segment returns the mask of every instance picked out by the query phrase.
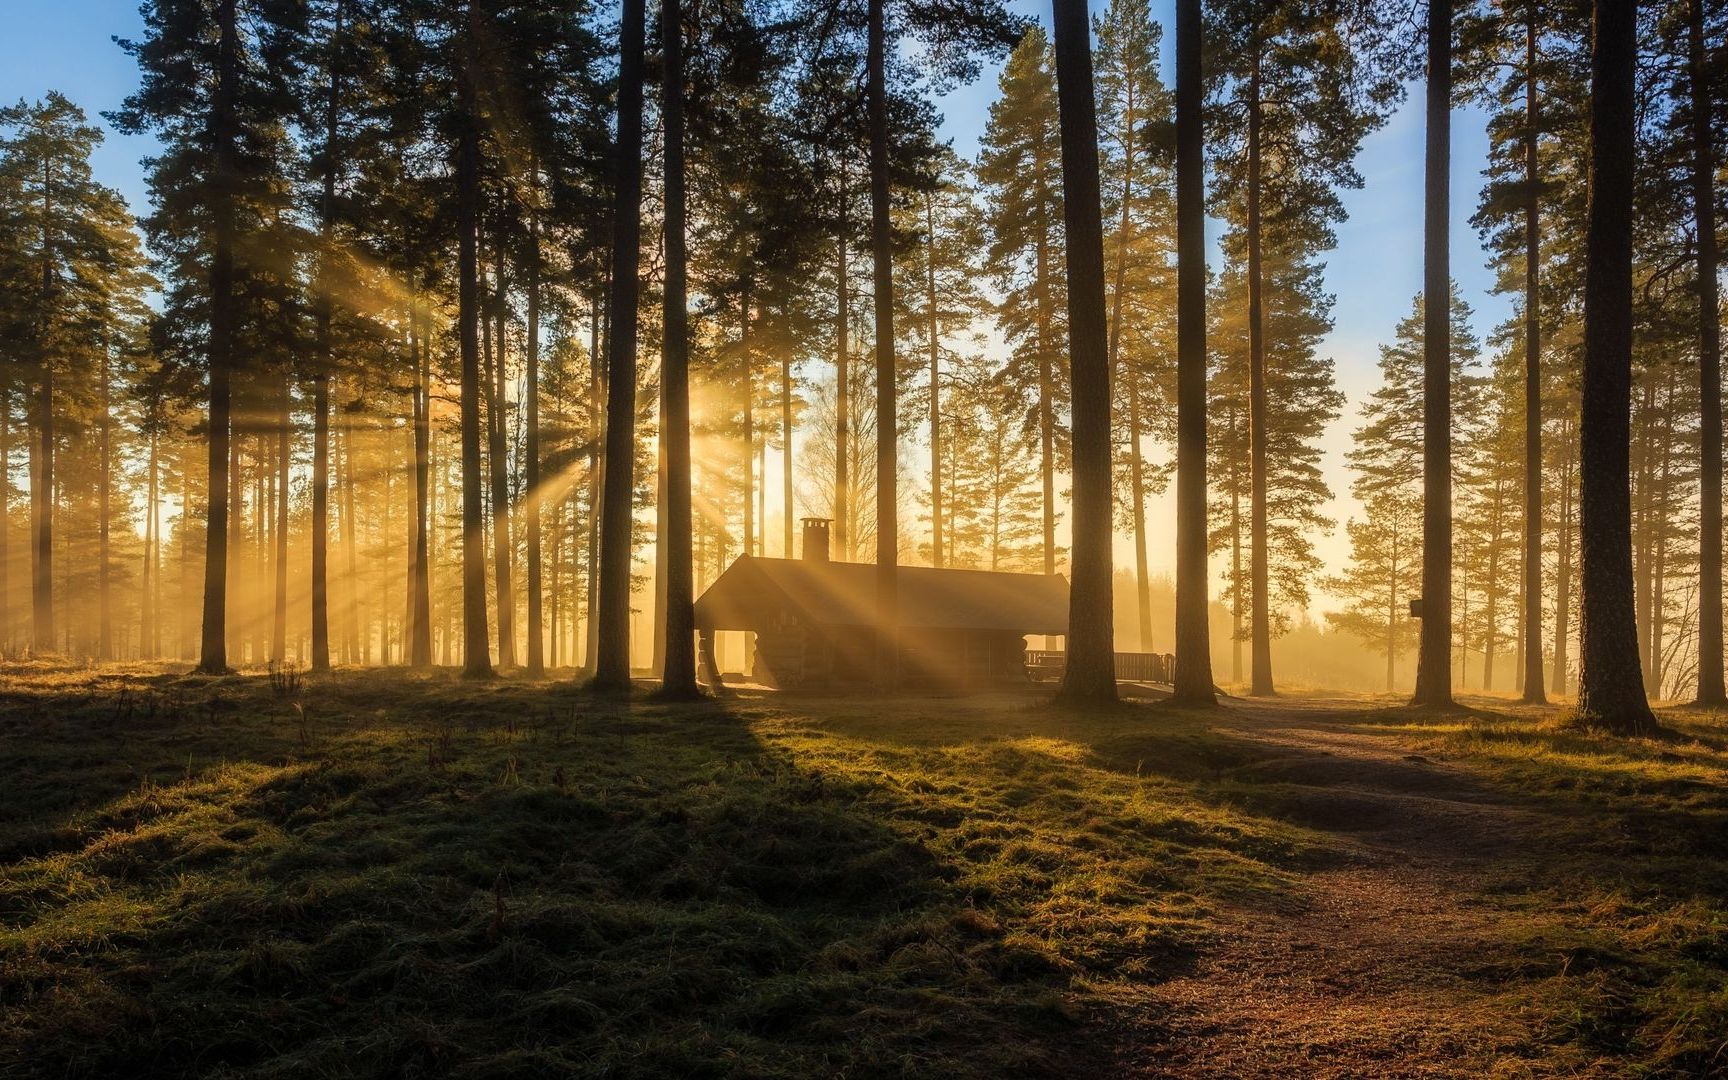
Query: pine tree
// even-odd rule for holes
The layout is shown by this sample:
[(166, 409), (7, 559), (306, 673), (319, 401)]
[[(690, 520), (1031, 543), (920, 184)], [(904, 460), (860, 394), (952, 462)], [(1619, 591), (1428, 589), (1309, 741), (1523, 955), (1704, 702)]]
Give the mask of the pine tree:
[(1636, 35), (1636, 0), (1595, 0), (1592, 45), (1590, 172), (1585, 294), (1585, 333), (1580, 435), (1581, 626), (1579, 716), (1622, 735), (1648, 735), (1656, 729), (1639, 671), (1631, 560), (1630, 515), (1627, 492), (1632, 334), (1632, 293)]
[[(1543, 526), (1550, 507), (1542, 475), (1556, 448), (1543, 442), (1550, 425), (1566, 436), (1572, 427), (1569, 415), (1553, 416), (1552, 382), (1574, 357), (1560, 347), (1565, 320), (1576, 316), (1578, 225), (1583, 219), (1582, 104), (1585, 96), (1587, 28), (1581, 25), (1578, 5), (1532, 0), (1510, 2), (1461, 12), (1459, 44), (1466, 89), (1491, 109), (1489, 178), (1473, 221), (1499, 263), (1498, 291), (1518, 293), (1521, 310), (1513, 317), (1523, 338), (1523, 473), (1520, 680), (1525, 702), (1543, 702)], [(1564, 604), (1557, 603), (1556, 640), (1563, 645), (1566, 636)], [(1564, 691), (1564, 670), (1556, 670), (1555, 692)], [(1570, 584), (1564, 572), (1558, 574), (1557, 589), (1563, 593)], [(1557, 549), (1570, 543), (1566, 531), (1556, 538)], [(1557, 516), (1564, 531), (1568, 515), (1563, 506)], [(1571, 503), (1571, 487), (1561, 488), (1563, 501)]]
[[(54, 583), (56, 456), (66, 439), (58, 424), (78, 404), (103, 410), (96, 426), (105, 451), (110, 450), (110, 412), (106, 398), (114, 357), (135, 344), (144, 322), (143, 293), (149, 284), (132, 218), (117, 192), (94, 181), (89, 160), (102, 137), (82, 111), (61, 94), (51, 92), (44, 100), (0, 112), (0, 220), (18, 243), (8, 244), (0, 258), (6, 298), (0, 311), (29, 400), (32, 562), (32, 648), (39, 653), (57, 652)], [(102, 454), (100, 529), (107, 535), (112, 453)], [(107, 551), (100, 556), (103, 612), (109, 604)], [(104, 617), (100, 659), (112, 656), (108, 620)], [(90, 398), (93, 385), (102, 389), (101, 403)]]
[(1272, 421), (1267, 352), (1274, 339), (1266, 327), (1266, 262), (1298, 252), (1305, 256), (1332, 244), (1331, 226), (1344, 215), (1337, 191), (1362, 184), (1350, 162), (1362, 138), (1379, 124), (1398, 89), (1398, 68), (1383, 61), (1384, 44), (1373, 7), (1303, 7), (1247, 1), (1214, 5), (1209, 33), (1220, 62), (1208, 75), (1220, 100), (1216, 190), (1232, 222), (1243, 277), (1248, 355), (1244, 418), (1248, 479), (1251, 693), (1273, 693), (1270, 647), (1274, 620), (1271, 592), (1272, 501), (1280, 497), (1270, 481)]
[(661, 378), (662, 441), (667, 459), (666, 532), (659, 537), (667, 565), (665, 640), (661, 695), (672, 698), (696, 697), (693, 555), (691, 547), (691, 500), (685, 223), (685, 201), (683, 15), (680, 0), (663, 0), (660, 12), (660, 32), (663, 56), (661, 109), (664, 127), (665, 178), (664, 182), (666, 278), (663, 305), (663, 354)]
[[(1425, 312), (1423, 382), (1423, 608), (1415, 702), (1430, 706), (1451, 705), (1453, 509), (1453, 428), (1451, 319), (1436, 305)], [(1453, 42), (1453, 0), (1428, 0), (1425, 96), (1424, 293), (1430, 296), (1451, 288), (1449, 235)]]
[[(1330, 329), (1331, 298), (1321, 291), (1319, 267), (1297, 254), (1272, 250), (1262, 255), (1263, 298), (1266, 477), (1265, 563), (1267, 639), (1288, 629), (1291, 610), (1307, 607), (1310, 583), (1320, 570), (1312, 536), (1333, 524), (1321, 509), (1333, 495), (1320, 469), (1322, 433), (1338, 416), (1344, 400), (1334, 383), (1332, 361), (1316, 354), (1319, 339)], [(1211, 548), (1230, 553), (1225, 576), (1233, 619), (1233, 679), (1242, 681), (1241, 643), (1249, 638), (1254, 574), (1248, 565), (1255, 533), (1249, 516), (1257, 480), (1251, 467), (1251, 337), (1243, 299), (1247, 285), (1239, 247), (1226, 240), (1226, 264), (1211, 306), (1217, 320), (1209, 334), (1213, 372), (1210, 388), (1211, 439), (1219, 466), (1211, 477)]]
[(1216, 701), (1210, 653), (1207, 504), (1207, 422), (1206, 295), (1202, 57), (1204, 28), (1200, 0), (1178, 0), (1175, 104), (1177, 296), (1177, 594), (1175, 699), (1185, 704), (1211, 705)]
[[(1422, 503), (1424, 478), (1424, 392), (1422, 384), (1426, 313), (1423, 295), (1417, 294), (1410, 313), (1396, 327), (1393, 342), (1380, 346), (1380, 383), (1360, 408), (1365, 424), (1354, 433), (1354, 446), (1347, 457), (1358, 476), (1354, 486), (1361, 498), (1393, 491), (1417, 505)], [(1465, 443), (1479, 430), (1482, 395), (1481, 378), (1477, 371), (1480, 346), (1471, 326), (1472, 310), (1453, 282), (1448, 322), (1450, 345), (1450, 396), (1455, 405), (1456, 423)], [(1453, 463), (1453, 478), (1461, 480), (1462, 464)]]
[(199, 669), (216, 673), (228, 669), (227, 597), (232, 499), (230, 468), (232, 388), (245, 337), (271, 329), (266, 295), (281, 296), (287, 285), (283, 259), (294, 250), (282, 230), (290, 195), (284, 172), (288, 151), (285, 124), (293, 112), (288, 79), (301, 38), (296, 0), (217, 0), (212, 18), (201, 0), (154, 0), (145, 6), (146, 40), (122, 45), (140, 62), (144, 83), (115, 117), (123, 131), (155, 131), (165, 148), (153, 161), (150, 180), (155, 209), (144, 223), (165, 286), (165, 317), (184, 326), (180, 339), (188, 345), (173, 361), (198, 365), (207, 380), (208, 463), (204, 605)]
[(1071, 358), (1073, 417), (1072, 575), (1066, 665), (1057, 699), (1072, 703), (1106, 703), (1116, 701), (1112, 613), (1111, 410), (1097, 119), (1089, 25), (1085, 0), (1055, 0), (1054, 31), (1060, 122), (1069, 351)]
[(1014, 347), (1007, 368), (1007, 381), (1023, 404), (1026, 428), (1037, 439), (1044, 501), (1043, 521), (1044, 573), (1056, 572), (1056, 474), (1067, 467), (1068, 432), (1062, 420), (1068, 409), (1069, 376), (1061, 343), (1067, 334), (1066, 313), (1061, 307), (1059, 270), (1065, 250), (1062, 228), (1061, 160), (1055, 82), (1048, 39), (1040, 28), (1029, 30), (1003, 69), (1000, 82), (1001, 97), (993, 104), (981, 147), (978, 174), (987, 198), (989, 239), (988, 266), (1002, 295), (997, 323)]
[(903, 402), (907, 412), (920, 417), (927, 429), (930, 457), (928, 500), (931, 524), (929, 555), (931, 565), (942, 567), (950, 562), (952, 510), (943, 484), (945, 443), (951, 429), (946, 420), (944, 397), (953, 390), (954, 374), (962, 350), (978, 345), (974, 327), (986, 305), (978, 284), (978, 254), (983, 244), (983, 227), (966, 163), (944, 147), (934, 170), (934, 183), (919, 193), (901, 213), (903, 231), (917, 239), (902, 264), (904, 282), (896, 292), (911, 301), (906, 317), (898, 321), (908, 335), (905, 356), (921, 358), (920, 370), (908, 382)]
[[(1459, 496), (1458, 593), (1479, 595), (1481, 603), (1464, 609), (1478, 611), (1478, 623), (1459, 626), (1459, 648), (1467, 654), (1470, 640), (1479, 641), (1482, 655), (1482, 690), (1495, 690), (1496, 661), (1503, 642), (1523, 649), (1528, 638), (1506, 630), (1508, 619), (1518, 626), (1525, 615), (1520, 605), (1509, 602), (1521, 592), (1521, 519), (1526, 451), (1523, 346), (1527, 339), (1520, 333), (1506, 335), (1489, 375), (1482, 384), (1481, 422), (1474, 432), (1463, 432), (1459, 442), (1463, 454), (1458, 472)], [(1540, 611), (1537, 607), (1537, 690), (1541, 690)], [(1460, 671), (1460, 681), (1468, 684), (1468, 674)]]
[[(1378, 650), (1387, 660), (1387, 691), (1394, 689), (1396, 663), (1416, 632), (1403, 605), (1422, 595), (1427, 615), (1423, 584), (1422, 527), (1426, 480), (1425, 427), (1427, 394), (1422, 377), (1425, 369), (1426, 305), (1418, 294), (1411, 313), (1398, 323), (1393, 342), (1380, 347), (1380, 384), (1361, 406), (1362, 424), (1353, 431), (1353, 446), (1346, 456), (1355, 475), (1351, 490), (1364, 506), (1364, 517), (1347, 524), (1352, 554), (1345, 572), (1331, 579), (1327, 588), (1350, 601), (1346, 611), (1328, 621)], [(1471, 312), (1453, 283), (1447, 320), (1450, 351), (1448, 396), (1460, 444), (1473, 444), (1479, 429), (1479, 377), (1474, 373), (1479, 347), (1469, 324)], [(1452, 461), (1455, 477), (1462, 482), (1463, 458)]]
[(1145, 440), (1151, 436), (1167, 443), (1173, 440), (1172, 408), (1175, 380), (1173, 358), (1175, 337), (1170, 97), (1156, 69), (1163, 30), (1152, 21), (1145, 0), (1115, 0), (1096, 24), (1106, 239), (1106, 266), (1109, 277), (1109, 357), (1122, 440), (1117, 475), (1128, 487), (1123, 499), (1135, 548), (1135, 576), (1141, 651), (1151, 651), (1151, 606), (1145, 502), (1149, 491), (1161, 489), (1166, 475), (1146, 462)]
[(1327, 622), (1335, 629), (1350, 634), (1386, 658), (1386, 692), (1395, 691), (1398, 661), (1415, 642), (1416, 628), (1407, 611), (1408, 601), (1417, 595), (1421, 586), (1421, 559), (1420, 504), (1402, 492), (1384, 491), (1372, 494), (1364, 501), (1364, 515), (1345, 524), (1351, 547), (1350, 560), (1343, 572), (1327, 579), (1324, 586), (1347, 602), (1343, 612), (1327, 612)]

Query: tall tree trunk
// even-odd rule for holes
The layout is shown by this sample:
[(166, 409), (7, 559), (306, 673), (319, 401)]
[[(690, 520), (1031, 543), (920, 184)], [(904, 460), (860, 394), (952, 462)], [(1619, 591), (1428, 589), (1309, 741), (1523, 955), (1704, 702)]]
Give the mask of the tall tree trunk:
[(432, 556), (430, 540), (432, 511), (430, 412), (430, 344), (416, 336), (415, 362), (413, 433), (415, 488), (415, 505), (411, 578), (409, 586), (412, 595), (409, 658), (410, 665), (417, 668), (431, 666), (432, 660), (430, 560)]
[(226, 604), (229, 510), (228, 498), (230, 451), (230, 371), (234, 335), (233, 190), (237, 133), (234, 113), (235, 83), (240, 69), (236, 0), (218, 0), (218, 51), (216, 81), (213, 93), (211, 127), (217, 195), (212, 210), (213, 235), (210, 262), (210, 324), (207, 350), (208, 374), (208, 452), (209, 474), (203, 626), (199, 670), (214, 675), (227, 670), (226, 633)]
[(10, 456), (11, 402), (10, 373), (0, 375), (0, 404), (0, 655), (11, 656), (14, 641), (14, 625), (10, 584)]
[(1056, 572), (1055, 511), (1055, 425), (1053, 396), (1055, 391), (1051, 338), (1053, 276), (1050, 266), (1050, 244), (1049, 197), (1042, 184), (1046, 172), (1042, 138), (1034, 142), (1034, 170), (1039, 188), (1036, 201), (1037, 226), (1034, 267), (1036, 295), (1035, 338), (1038, 355), (1039, 385), (1037, 408), (1040, 455), (1040, 474), (1042, 497), (1042, 544), (1044, 573), (1051, 576)]
[(285, 662), (287, 645), (288, 576), (287, 571), (290, 460), (291, 456), (291, 421), (289, 376), (285, 370), (280, 381), (276, 439), (276, 465), (274, 527), (274, 601), (271, 658), (277, 665)]
[(1573, 549), (1576, 526), (1574, 519), (1577, 472), (1577, 431), (1575, 421), (1568, 419), (1562, 424), (1562, 465), (1559, 478), (1560, 510), (1557, 523), (1556, 604), (1551, 692), (1557, 695), (1565, 695), (1569, 688), (1569, 658)]
[(1250, 345), (1250, 393), (1249, 397), (1250, 487), (1251, 665), (1250, 694), (1263, 697), (1274, 693), (1270, 648), (1269, 543), (1267, 492), (1267, 411), (1264, 326), (1261, 190), (1263, 160), (1260, 44), (1256, 41), (1249, 87), (1247, 165), (1248, 314)]
[(870, 155), (876, 388), (876, 584), (878, 647), (878, 680), (890, 688), (899, 682), (897, 459), (897, 389), (893, 301), (889, 139), (887, 105), (885, 0), (868, 0), (867, 88)]
[(637, 324), (641, 223), (645, 13), (642, 0), (624, 0), (620, 29), (619, 107), (615, 165), (615, 195), (605, 463), (601, 532), (599, 630), (594, 688), (605, 691), (625, 691), (630, 686), (630, 584), (637, 364)]
[(327, 670), (330, 665), (327, 579), (329, 522), (329, 339), (328, 314), (319, 315), (318, 335), (319, 369), (313, 379), (313, 415), (314, 445), (312, 479), (311, 564), (310, 600), (311, 606), (311, 669), (315, 671)]
[(358, 567), (358, 555), (360, 520), (356, 508), (355, 448), (356, 424), (352, 413), (345, 412), (342, 424), (340, 495), (342, 503), (342, 538), (346, 567), (346, 582), (344, 610), (344, 654), (349, 662), (367, 663), (370, 650), (370, 639), (361, 635), (362, 617), (360, 608), (361, 580)]
[(1581, 632), (1579, 714), (1594, 724), (1627, 736), (1655, 732), (1639, 669), (1633, 601), (1628, 473), (1632, 327), (1632, 242), (1636, 20), (1636, 0), (1595, 0), (1592, 42), (1588, 229), (1586, 251), (1584, 351), (1580, 437)]
[(540, 244), (538, 162), (532, 165), (533, 176), (528, 229), (528, 255), (526, 273), (525, 407), (526, 421), (524, 454), (525, 482), (524, 491), (527, 576), (527, 667), (529, 675), (537, 677), (543, 674), (546, 667), (542, 602), (542, 577), (540, 479), (539, 342), (541, 253)]
[(97, 660), (105, 661), (114, 659), (111, 611), (111, 573), (110, 526), (112, 481), (111, 378), (108, 347), (106, 342), (101, 343), (100, 381), (99, 454), (100, 461), (98, 546), (99, 618)]
[(756, 554), (758, 532), (762, 523), (757, 519), (755, 505), (756, 486), (754, 412), (755, 370), (751, 332), (751, 314), (752, 292), (749, 274), (746, 270), (741, 287), (740, 300), (739, 378), (738, 384), (741, 432), (740, 454), (742, 469), (742, 555), (748, 556)]
[[(683, 52), (683, 18), (680, 0), (661, 0), (661, 26), (663, 68), (662, 109), (664, 169), (664, 240), (663, 352), (661, 380), (662, 443), (666, 454), (665, 486), (666, 532), (660, 537), (665, 557), (666, 613), (661, 695), (675, 700), (697, 697), (695, 641), (689, 402), (685, 166), (685, 99)], [(790, 442), (785, 451), (790, 462)]]
[(494, 247), (495, 287), (492, 297), (496, 316), (495, 346), (491, 353), (492, 366), (488, 397), (490, 471), (499, 664), (507, 668), (516, 665), (514, 622), (515, 609), (512, 573), (513, 533), (511, 506), (508, 424), (505, 269), (504, 238), (501, 232)]
[(1391, 541), (1387, 631), (1386, 646), (1386, 689), (1389, 694), (1395, 691), (1396, 662), (1398, 654), (1397, 639), (1397, 626), (1399, 597), (1398, 586), (1400, 566), (1399, 559), (1398, 532), (1394, 527)]
[[(253, 585), (247, 608), (246, 626), (252, 635), (249, 659), (254, 663), (267, 662), (269, 655), (268, 623), (265, 616), (264, 599), (269, 581), (269, 554), (273, 549), (273, 484), (274, 472), (271, 466), (267, 425), (261, 418), (254, 421), (256, 433), (252, 441), (255, 472), (253, 478)], [(264, 402), (260, 399), (253, 408), (261, 408)]]
[(1640, 400), (1634, 407), (1634, 425), (1636, 432), (1632, 439), (1631, 502), (1632, 509), (1631, 526), (1635, 624), (1639, 629), (1639, 664), (1644, 677), (1648, 697), (1651, 662), (1646, 631), (1649, 627), (1653, 594), (1654, 562), (1653, 556), (1655, 524), (1654, 490), (1655, 452), (1652, 426), (1660, 422), (1657, 406), (1656, 372), (1648, 371), (1636, 388)]
[(1073, 423), (1072, 428), (1071, 591), (1067, 659), (1058, 699), (1078, 703), (1108, 703), (1117, 700), (1113, 638), (1111, 470), (1111, 401), (1106, 320), (1099, 161), (1089, 25), (1086, 0), (1054, 0), (1054, 43), (1061, 138)]
[[(319, 255), (314, 313), (315, 318), (314, 347), (316, 355), (313, 382), (313, 444), (310, 601), (311, 607), (311, 670), (327, 670), (330, 664), (327, 584), (329, 516), (329, 382), (332, 363), (331, 325), (333, 314), (329, 280), (335, 209), (336, 163), (335, 145), (339, 115), (340, 82), (333, 63), (326, 102), (319, 218)], [(346, 0), (336, 0), (331, 54), (343, 34)]]
[(1699, 310), (1700, 454), (1700, 579), (1697, 704), (1717, 708), (1728, 706), (1728, 689), (1724, 681), (1722, 537), (1722, 481), (1723, 463), (1721, 360), (1718, 287), (1719, 252), (1715, 216), (1715, 166), (1712, 141), (1713, 102), (1710, 93), (1704, 35), (1703, 0), (1688, 0), (1688, 63), (1692, 141), (1691, 182), (1697, 256), (1696, 276)]
[(783, 348), (781, 352), (780, 397), (782, 456), (781, 466), (783, 517), (783, 558), (794, 558), (794, 531), (795, 515), (793, 433), (793, 398), (792, 359), (790, 351)]
[(1525, 50), (1525, 125), (1523, 154), (1526, 197), (1524, 224), (1525, 270), (1524, 324), (1525, 336), (1524, 379), (1525, 451), (1521, 651), (1522, 655), (1522, 702), (1530, 704), (1545, 704), (1542, 664), (1542, 418), (1541, 395), (1540, 211), (1538, 198), (1540, 109), (1536, 72), (1538, 28), (1536, 24), (1536, 5), (1528, 5)]
[(590, 476), (586, 546), (586, 614), (584, 629), (583, 665), (591, 674), (595, 666), (598, 647), (599, 610), (599, 535), (604, 476), (604, 443), (602, 435), (603, 402), (606, 396), (602, 360), (602, 309), (605, 289), (597, 289), (592, 301), (590, 327), (590, 381), (588, 401), (590, 447)]
[(1452, 39), (1452, 0), (1429, 0), (1427, 33), (1424, 314), (1423, 592), (1415, 703), (1432, 707), (1452, 704), (1452, 529), (1450, 269), (1449, 246), (1450, 196), (1449, 188)]
[(43, 300), (38, 339), (39, 363), (35, 409), (35, 438), (31, 444), (32, 611), (32, 645), (34, 653), (45, 654), (55, 652), (52, 568), (53, 499), (55, 438), (53, 329), (50, 323), (56, 285), (53, 267), (54, 238), (51, 227), (54, 214), (52, 176), (48, 163), (43, 163), (43, 220), (41, 282)]
[[(665, 540), (669, 528), (667, 498), (669, 484), (666, 441), (663, 435), (656, 442), (656, 504), (655, 539), (652, 549), (655, 560), (653, 584), (653, 618), (651, 624), (651, 655), (650, 670), (658, 672), (664, 669), (667, 602), (668, 549)], [(662, 353), (662, 366), (664, 366), (665, 348), (663, 342)]]
[(183, 456), (181, 474), (181, 512), (176, 534), (178, 553), (178, 652), (182, 661), (190, 662), (194, 660), (194, 630), (192, 624), (194, 606), (191, 602), (193, 573), (191, 564), (192, 546), (190, 533), (192, 516), (190, 508), (194, 505), (195, 481), (189, 461)]
[[(1136, 177), (1137, 113), (1136, 87), (1131, 80), (1127, 83), (1120, 136), (1123, 146), (1122, 191), (1111, 292), (1108, 340), (1108, 363), (1113, 379), (1122, 378), (1121, 343), (1127, 285), (1127, 262), (1132, 243), (1134, 183)], [(1127, 442), (1129, 457), (1136, 568), (1136, 590), (1139, 625), (1139, 651), (1151, 651), (1152, 631), (1149, 572), (1146, 541), (1143, 455), (1141, 449), (1141, 415), (1138, 372), (1126, 377), (1128, 397)]]
[(1504, 492), (1505, 482), (1496, 480), (1494, 499), (1490, 523), (1490, 549), (1485, 600), (1483, 646), (1483, 691), (1491, 693), (1493, 689), (1494, 667), (1499, 636), (1497, 623), (1500, 594), (1501, 552), (1504, 535)]
[(1138, 643), (1140, 652), (1151, 652), (1153, 645), (1151, 594), (1147, 545), (1144, 453), (1140, 444), (1142, 432), (1140, 391), (1137, 373), (1129, 379), (1127, 426), (1131, 496), (1138, 622)]
[(842, 155), (839, 168), (840, 219), (838, 229), (836, 273), (836, 383), (834, 524), (836, 549), (839, 559), (850, 561), (853, 556), (852, 501), (849, 475), (851, 412), (849, 335), (850, 321), (850, 297), (848, 241), (849, 219), (849, 180)]
[[(1232, 609), (1232, 683), (1239, 685), (1243, 682), (1243, 643), (1246, 638), (1244, 624), (1246, 614), (1244, 600), (1243, 535), (1239, 468), (1233, 465), (1231, 505)], [(1239, 418), (1232, 417), (1233, 428)]]
[(941, 470), (940, 355), (939, 316), (936, 265), (936, 243), (933, 194), (927, 191), (924, 196), (926, 224), (926, 305), (929, 320), (927, 342), (928, 356), (931, 487), (932, 565), (939, 568), (944, 565), (943, 495)]
[[(1663, 698), (1665, 666), (1664, 641), (1666, 625), (1665, 597), (1667, 560), (1667, 540), (1670, 528), (1667, 509), (1670, 505), (1674, 440), (1664, 438), (1654, 486), (1653, 535), (1650, 550), (1652, 564), (1651, 599), (1648, 629), (1648, 654), (1650, 658), (1646, 670), (1646, 692), (1651, 699)], [(1665, 391), (1665, 406), (1660, 429), (1665, 432), (1671, 430), (1677, 419), (1674, 387), (1671, 382)]]
[(146, 539), (141, 583), (140, 656), (145, 659), (156, 659), (160, 654), (160, 562), (161, 530), (159, 516), (159, 456), (158, 435), (153, 424), (150, 432), (147, 452)]
[(474, 0), (469, 0), (459, 89), (461, 114), (456, 172), (458, 195), (458, 308), (460, 367), (460, 416), (463, 547), (464, 675), (483, 678), (492, 674), (485, 595), (484, 508), (481, 482), (479, 321), (482, 317), (479, 292), (478, 243), (480, 126), (476, 48), (480, 27)]
[(1210, 649), (1208, 568), (1206, 296), (1202, 55), (1203, 23), (1200, 0), (1176, 0), (1175, 140), (1176, 144), (1177, 346), (1176, 608), (1174, 698), (1185, 704), (1212, 704), (1216, 701)]

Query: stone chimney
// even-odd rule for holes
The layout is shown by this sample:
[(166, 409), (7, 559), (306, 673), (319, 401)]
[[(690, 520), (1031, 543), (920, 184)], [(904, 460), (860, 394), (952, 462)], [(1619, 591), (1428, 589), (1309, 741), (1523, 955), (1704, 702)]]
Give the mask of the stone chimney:
[(830, 519), (810, 517), (802, 518), (802, 556), (805, 561), (830, 562)]

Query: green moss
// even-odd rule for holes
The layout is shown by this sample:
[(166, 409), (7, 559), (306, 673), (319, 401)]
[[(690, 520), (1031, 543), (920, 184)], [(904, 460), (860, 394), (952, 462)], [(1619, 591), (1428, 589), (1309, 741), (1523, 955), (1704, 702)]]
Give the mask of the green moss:
[[(564, 686), (349, 671), (309, 681), (295, 701), (275, 696), (262, 675), (203, 679), (149, 668), (62, 672), (35, 665), (0, 676), (0, 1076), (599, 1075), (984, 1077), (1112, 1071), (1147, 989), (1192, 966), (1237, 921), (1307, 911), (1311, 874), (1348, 863), (1379, 802), (1283, 771), (1274, 750), (1194, 714), (1139, 707), (1096, 716), (1048, 711), (1029, 696), (881, 703), (754, 695), (681, 707), (591, 699)], [(1519, 864), (1477, 899), (1507, 912), (1504, 934), (1474, 968), (1471, 991), (1498, 1009), (1526, 1009), (1537, 1041), (1512, 1057), (1679, 1074), (1718, 1062), (1728, 1006), (1724, 851), (1727, 765), (1711, 717), (1679, 722), (1695, 741), (1631, 746), (1545, 727), (1540, 716), (1498, 714), (1455, 723), (1376, 712), (1357, 723), (1551, 810), (1538, 866)]]

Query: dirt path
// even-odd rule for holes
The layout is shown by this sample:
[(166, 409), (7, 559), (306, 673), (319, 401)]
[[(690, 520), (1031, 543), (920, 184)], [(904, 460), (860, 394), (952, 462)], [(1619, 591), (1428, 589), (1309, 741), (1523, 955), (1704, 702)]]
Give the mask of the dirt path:
[(1303, 875), (1300, 910), (1285, 915), (1245, 910), (1220, 912), (1224, 931), (1191, 971), (1153, 988), (1124, 1021), (1136, 1030), (1121, 1065), (1131, 1075), (1185, 1077), (1410, 1077), (1480, 1075), (1518, 1055), (1529, 1039), (1518, 1020), (1493, 1002), (1495, 939), (1509, 915), (1475, 899), (1495, 881), (1532, 871), (1517, 851), (1537, 811), (1460, 770), (1410, 752), (1410, 742), (1360, 722), (1347, 720), (1337, 704), (1235, 702), (1214, 726), (1221, 732), (1267, 747), (1270, 757), (1227, 774), (1266, 788), (1273, 813), (1335, 837), (1341, 854), (1336, 863)]

